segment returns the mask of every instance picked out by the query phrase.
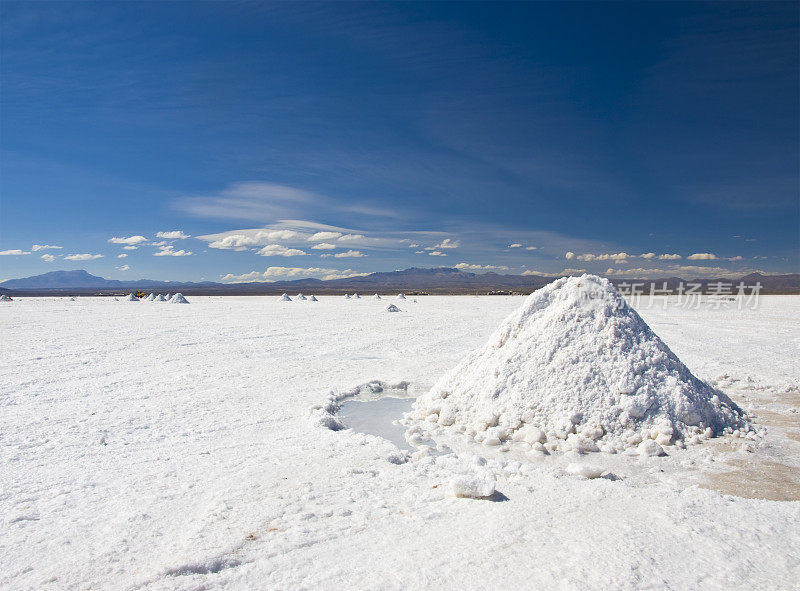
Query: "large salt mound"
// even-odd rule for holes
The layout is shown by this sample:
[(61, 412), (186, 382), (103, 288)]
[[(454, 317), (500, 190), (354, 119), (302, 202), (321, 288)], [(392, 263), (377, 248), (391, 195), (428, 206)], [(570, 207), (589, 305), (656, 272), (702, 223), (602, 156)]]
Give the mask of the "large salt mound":
[(468, 355), (416, 401), (406, 418), (428, 421), (468, 435), (488, 445), (498, 445), (507, 440), (523, 441), (538, 449), (587, 451), (619, 451), (639, 445), (646, 438), (663, 445), (749, 428), (741, 410), (729, 399), (694, 376), (658, 337), (606, 279), (590, 275), (560, 279), (530, 295), (519, 309), (506, 318), (484, 346)]
[(180, 293), (175, 293), (169, 301), (171, 303), (187, 304), (189, 303), (184, 296)]
[(280, 295), (279, 301), (292, 301), (290, 297), (289, 297), (287, 293), (283, 293), (281, 297)]
[(1, 296), (0, 294), (0, 301), (13, 301), (11, 297), (6, 294), (2, 294)]
[(123, 300), (126, 301), (137, 302), (140, 300), (132, 293), (131, 293)]
[(161, 294), (158, 294), (153, 301), (164, 302), (168, 300)]

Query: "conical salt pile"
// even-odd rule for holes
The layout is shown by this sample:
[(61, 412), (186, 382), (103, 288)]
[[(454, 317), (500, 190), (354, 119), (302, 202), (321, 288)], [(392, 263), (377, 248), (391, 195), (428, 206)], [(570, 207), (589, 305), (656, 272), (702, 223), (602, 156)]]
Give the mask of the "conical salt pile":
[(309, 299), (314, 302), (318, 301), (318, 300), (313, 294)]
[(177, 294), (173, 295), (169, 302), (175, 304), (187, 304), (189, 303), (184, 296), (180, 293), (175, 293)]
[(376, 293), (374, 296), (374, 299), (379, 300), (381, 299), (381, 296), (380, 295)]
[(390, 304), (385, 310), (388, 312), (400, 312), (401, 310), (394, 305), (395, 304)]
[(151, 301), (155, 300), (156, 297), (155, 294), (151, 293), (145, 298), (143, 298), (147, 301)]
[(509, 440), (526, 442), (536, 448), (614, 452), (636, 446), (647, 455), (662, 454), (661, 446), (750, 428), (740, 409), (724, 395), (695, 377), (605, 279), (590, 275), (560, 279), (530, 295), (519, 309), (506, 318), (484, 346), (468, 355), (415, 402), (414, 408), (405, 418), (428, 421), (468, 435), (490, 446)]
[(354, 299), (360, 299), (360, 297), (356, 292), (353, 296)]
[(350, 299), (351, 296), (349, 294), (345, 294), (344, 297), (346, 299)]
[(287, 293), (283, 293), (281, 297), (280, 296), (279, 301), (292, 301), (290, 297), (289, 297)]
[(163, 302), (167, 301), (165, 297), (161, 294), (158, 294), (153, 301)]
[(305, 296), (301, 293), (299, 293), (296, 297), (296, 299), (301, 300), (307, 300), (306, 296)]
[(130, 293), (125, 299), (124, 297), (124, 301), (137, 302), (140, 300), (132, 293)]
[(0, 296), (0, 301), (13, 301), (13, 299), (9, 296), (7, 294), (3, 294), (1, 295)]
[(401, 293), (397, 295), (397, 299), (406, 299), (405, 295), (402, 293)]

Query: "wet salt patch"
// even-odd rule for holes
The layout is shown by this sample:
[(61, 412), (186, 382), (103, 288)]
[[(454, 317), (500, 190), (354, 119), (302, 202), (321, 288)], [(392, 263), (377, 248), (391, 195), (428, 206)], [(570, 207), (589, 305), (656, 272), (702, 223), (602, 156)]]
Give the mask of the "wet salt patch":
[(386, 439), (401, 449), (411, 450), (412, 446), (407, 442), (404, 434), (406, 429), (398, 423), (398, 419), (411, 409), (414, 399), (407, 398), (384, 397), (374, 400), (363, 401), (357, 400), (349, 400), (341, 403), (340, 408), (336, 416), (346, 428), (350, 428), (357, 432), (378, 436)]

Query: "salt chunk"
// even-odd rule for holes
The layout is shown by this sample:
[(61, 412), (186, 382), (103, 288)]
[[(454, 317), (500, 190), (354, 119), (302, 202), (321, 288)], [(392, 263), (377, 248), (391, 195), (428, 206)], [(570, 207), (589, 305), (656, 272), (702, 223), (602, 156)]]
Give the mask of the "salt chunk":
[(450, 482), (451, 489), (455, 497), (468, 498), (484, 498), (489, 497), (495, 493), (495, 483), (487, 478), (465, 475), (454, 477)]
[(588, 479), (594, 479), (600, 477), (605, 470), (602, 468), (585, 464), (577, 463), (571, 463), (564, 468), (566, 472), (573, 475)]

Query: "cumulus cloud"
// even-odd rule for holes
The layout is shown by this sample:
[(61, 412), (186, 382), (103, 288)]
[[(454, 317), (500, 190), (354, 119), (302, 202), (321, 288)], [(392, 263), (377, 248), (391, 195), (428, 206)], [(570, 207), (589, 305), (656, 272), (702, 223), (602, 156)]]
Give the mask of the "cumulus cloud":
[(435, 250), (427, 253), (430, 256), (447, 256), (446, 254), (440, 251), (437, 251)]
[(282, 256), (286, 257), (307, 255), (307, 252), (297, 249), (291, 248), (278, 244), (269, 244), (257, 251), (260, 256)]
[(572, 259), (575, 257), (575, 253), (568, 251), (567, 253), (566, 251), (565, 258), (568, 259)]
[(182, 231), (178, 230), (173, 231), (157, 232), (156, 236), (160, 238), (169, 239), (186, 239), (190, 237), (190, 235), (186, 234)]
[(242, 251), (252, 247), (269, 245), (278, 240), (290, 240), (298, 237), (298, 233), (291, 230), (265, 230), (256, 232), (254, 235), (236, 234), (228, 235), (210, 242), (208, 247), (217, 249)]
[(126, 258), (128, 255), (124, 253), (117, 255), (117, 258)]
[(137, 245), (147, 241), (146, 237), (139, 235), (135, 235), (128, 237), (113, 237), (108, 240), (108, 242), (116, 244)]
[(542, 272), (528, 269), (522, 272), (521, 276), (551, 276), (552, 274)]
[(539, 248), (535, 246), (528, 246), (524, 248), (526, 249), (524, 250), (533, 251), (531, 250), (536, 250)]
[(728, 259), (731, 261), (738, 261), (743, 260), (743, 257), (741, 256), (735, 256)]
[(278, 278), (295, 278), (310, 277), (353, 272), (352, 270), (340, 271), (336, 269), (310, 267), (306, 268), (296, 267), (270, 266), (264, 272), (253, 271), (243, 274), (227, 274), (222, 277), (222, 281), (230, 283), (253, 282), (265, 282), (274, 280)]
[(450, 238), (446, 238), (427, 250), (436, 249), (452, 249), (459, 248), (461, 244), (459, 240), (451, 240)]
[(695, 253), (688, 256), (686, 260), (713, 260), (718, 259), (716, 255), (712, 253)]
[(45, 255), (41, 255), (41, 259), (46, 262), (52, 262), (55, 260), (55, 256), (54, 256), (50, 254), (43, 254)]
[(343, 236), (341, 232), (323, 231), (318, 231), (306, 239), (309, 241), (317, 241), (334, 240), (339, 238)]
[(662, 254), (658, 256), (659, 261), (660, 260), (679, 260), (683, 257), (682, 256), (677, 254)]
[(508, 248), (521, 248), (523, 245), (519, 243), (513, 243), (508, 246)]
[(612, 275), (636, 278), (651, 278), (664, 277), (668, 275), (672, 275), (681, 276), (685, 278), (700, 277), (732, 277), (740, 275), (743, 271), (736, 271), (720, 267), (708, 267), (693, 265), (671, 265), (665, 269), (645, 268), (613, 269), (609, 268), (606, 272), (607, 275)]
[(597, 255), (589, 253), (582, 254), (577, 256), (577, 259), (585, 262), (598, 261), (613, 260), (619, 262), (627, 259), (630, 255), (624, 252), (619, 253), (603, 254)]
[(50, 245), (45, 245), (33, 244), (32, 247), (32, 251), (37, 251), (51, 249), (60, 249), (64, 248), (62, 246)]
[(128, 250), (134, 250), (138, 249), (138, 246), (128, 245), (129, 246), (124, 246), (123, 249)]
[(187, 256), (191, 256), (193, 253), (189, 251), (181, 250), (174, 250), (172, 246), (161, 246), (157, 252), (153, 253), (153, 256), (172, 256), (176, 257)]
[(344, 234), (338, 238), (338, 241), (348, 241), (364, 239), (365, 237), (364, 235), (360, 234)]
[(328, 243), (319, 243), (311, 247), (311, 249), (326, 250), (331, 250), (336, 248), (338, 247), (334, 244)]
[(126, 271), (130, 269), (130, 266), (126, 264), (116, 267), (116, 269), (122, 271)]
[(645, 259), (652, 259), (656, 257), (656, 254), (651, 252), (649, 253), (645, 253), (639, 256), (642, 258)]
[(558, 273), (559, 276), (576, 275), (581, 275), (585, 273), (586, 273), (586, 269), (577, 269), (567, 268)]
[(0, 251), (0, 256), (12, 256), (27, 255), (31, 253), (28, 251), (24, 251), (20, 249), (10, 249), (12, 250), (8, 250)]
[(472, 264), (463, 262), (455, 265), (454, 268), (461, 270), (477, 271), (482, 270), (507, 270), (510, 269), (506, 266), (484, 265), (476, 264)]
[(361, 272), (357, 272), (351, 269), (346, 269), (346, 270), (325, 275), (322, 279), (325, 280), (344, 279), (356, 277), (360, 277), (369, 275), (369, 273)]
[(104, 255), (100, 254), (93, 254), (85, 253), (83, 254), (73, 254), (63, 257), (67, 260), (78, 261), (85, 261), (103, 258)]
[(357, 250), (347, 250), (349, 251), (333, 254), (324, 254), (319, 256), (324, 257), (330, 257), (332, 256), (336, 258), (356, 258), (363, 257), (367, 256), (367, 255)]
[(420, 245), (415, 243), (413, 243), (408, 245), (410, 249), (411, 248), (419, 248)]

